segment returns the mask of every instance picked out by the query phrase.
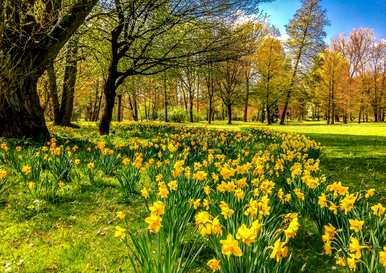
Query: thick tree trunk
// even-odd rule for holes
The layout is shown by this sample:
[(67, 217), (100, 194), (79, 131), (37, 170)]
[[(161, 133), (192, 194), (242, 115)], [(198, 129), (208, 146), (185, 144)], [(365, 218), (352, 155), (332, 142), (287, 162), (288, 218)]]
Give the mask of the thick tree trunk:
[(54, 124), (56, 125), (60, 124), (60, 108), (58, 95), (57, 90), (57, 80), (53, 61), (50, 61), (47, 68), (48, 79), (50, 98), (51, 98), (53, 114), (54, 118)]
[(20, 76), (13, 79), (0, 79), (0, 99), (1, 103), (0, 112), (0, 137), (17, 137), (15, 138), (29, 137), (37, 139), (49, 139), (49, 132), (46, 126), (43, 112), (39, 100), (36, 87), (37, 85), (38, 77), (33, 75), (26, 75), (20, 72)]
[[(44, 114), (41, 108), (36, 90), (37, 80), (46, 69), (49, 61), (55, 57), (66, 42), (81, 24), (97, 2), (97, 0), (80, 0), (75, 4), (68, 5), (63, 13), (60, 2), (56, 0), (50, 13), (53, 17), (48, 20), (43, 24), (37, 22), (27, 9), (20, 10), (20, 1), (6, 1), (9, 8), (15, 8), (16, 12), (1, 12), (1, 22), (8, 22), (2, 25), (1, 34), (6, 33), (7, 43), (1, 43), (0, 51), (6, 54), (0, 54), (0, 65), (4, 71), (0, 71), (0, 136), (17, 137), (48, 138), (49, 134), (44, 119)], [(27, 8), (27, 4), (36, 2), (30, 1), (22, 5)], [(4, 4), (0, 4), (3, 9)]]

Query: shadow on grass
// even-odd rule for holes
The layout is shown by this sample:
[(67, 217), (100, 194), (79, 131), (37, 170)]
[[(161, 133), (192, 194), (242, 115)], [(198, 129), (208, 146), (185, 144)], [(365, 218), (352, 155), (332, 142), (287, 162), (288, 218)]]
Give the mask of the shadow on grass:
[(324, 146), (344, 146), (348, 147), (351, 146), (355, 147), (356, 146), (383, 146), (386, 155), (386, 137), (378, 136), (365, 136), (337, 134), (326, 134), (310, 133), (305, 134), (319, 142)]
[(321, 169), (327, 176), (349, 186), (353, 190), (358, 191), (373, 188), (377, 189), (381, 200), (385, 201), (386, 183), (386, 137), (376, 136), (333, 135), (319, 134), (306, 134), (311, 138), (321, 143), (323, 151), (321, 158)]

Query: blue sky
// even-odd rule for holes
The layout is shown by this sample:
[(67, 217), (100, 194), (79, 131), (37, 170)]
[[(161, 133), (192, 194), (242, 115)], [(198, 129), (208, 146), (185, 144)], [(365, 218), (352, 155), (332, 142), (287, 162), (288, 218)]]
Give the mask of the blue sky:
[[(326, 42), (330, 42), (333, 37), (337, 36), (341, 33), (350, 33), (353, 28), (366, 27), (374, 30), (377, 38), (386, 38), (386, 0), (322, 0), (321, 2), (323, 7), (327, 9), (327, 13), (331, 24), (327, 29), (327, 35)], [(275, 0), (274, 2), (261, 4), (260, 8), (270, 16), (270, 22), (280, 29), (282, 36), (286, 35), (284, 24), (285, 26), (292, 17), (296, 11), (301, 5), (301, 0)]]

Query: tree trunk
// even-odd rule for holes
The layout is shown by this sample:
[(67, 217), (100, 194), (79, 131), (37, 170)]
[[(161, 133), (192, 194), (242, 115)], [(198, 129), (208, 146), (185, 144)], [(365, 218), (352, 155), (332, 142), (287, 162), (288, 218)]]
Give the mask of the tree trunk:
[(248, 112), (249, 96), (249, 78), (247, 74), (246, 77), (246, 89), (244, 105), (244, 112), (243, 121), (246, 122), (248, 121)]
[(280, 119), (280, 125), (284, 125), (285, 123), (285, 119), (287, 115), (287, 113), (289, 102), (291, 95), (291, 91), (287, 91), (287, 93), (283, 109)]
[(164, 76), (164, 115), (165, 113), (164, 121), (167, 122), (168, 122), (168, 102), (167, 89), (167, 85), (166, 76)]
[(192, 90), (189, 90), (189, 119), (192, 124), (194, 122), (193, 111), (193, 103), (194, 105)]
[(116, 95), (115, 84), (116, 75), (115, 71), (110, 71), (109, 75), (104, 87), (104, 98), (105, 103), (99, 127), (99, 131), (100, 135), (108, 135), (110, 130), (110, 125), (112, 118), (112, 116), (114, 105)]
[(210, 124), (212, 123), (213, 109), (213, 97), (211, 96), (209, 96), (208, 114), (208, 123)]
[(124, 24), (118, 24), (111, 32), (111, 55), (112, 53), (111, 60), (109, 66), (107, 79), (105, 83), (103, 92), (104, 96), (104, 107), (103, 112), (99, 126), (99, 131), (100, 135), (108, 135), (110, 130), (110, 123), (111, 123), (116, 94), (116, 85), (118, 77), (118, 68), (119, 58), (118, 54), (119, 46), (118, 40), (121, 33), (124, 27)]
[(0, 88), (1, 92), (0, 97), (2, 104), (0, 108), (0, 137), (14, 137), (18, 138), (29, 137), (36, 139), (49, 139), (49, 132), (46, 126), (43, 112), (39, 100), (37, 92), (37, 85), (38, 77), (32, 73), (30, 75), (22, 73), (18, 73), (20, 76), (13, 79), (6, 79), (2, 78), (0, 82)]
[(63, 88), (62, 99), (60, 109), (60, 125), (66, 126), (70, 126), (73, 112), (74, 96), (77, 72), (78, 52), (78, 46), (79, 36), (75, 36), (68, 41), (66, 52), (65, 69), (63, 83)]
[(286, 94), (285, 101), (282, 114), (281, 113), (280, 121), (280, 125), (284, 125), (285, 123), (285, 119), (287, 115), (288, 106), (289, 104), (292, 93), (292, 89), (293, 89), (295, 83), (295, 79), (297, 75), (298, 71), (298, 67), (300, 62), (300, 60), (302, 53), (302, 49), (300, 49), (297, 57), (293, 73), (292, 74), (292, 75), (289, 87)]
[(198, 114), (200, 110), (199, 98), (200, 84), (199, 77), (197, 77), (197, 87), (196, 102), (196, 110)]
[(120, 122), (123, 120), (122, 115), (123, 115), (122, 111), (123, 111), (122, 99), (122, 95), (121, 94), (117, 96), (118, 100), (118, 104), (117, 109), (118, 107), (117, 112), (118, 110), (117, 117), (117, 121)]
[(336, 106), (335, 101), (335, 87), (334, 72), (333, 70), (333, 74), (331, 82), (331, 124), (335, 124), (335, 110)]
[(96, 103), (96, 106), (94, 110), (94, 114), (92, 122), (93, 121), (95, 122), (98, 121), (100, 114), (100, 112), (102, 104), (102, 101), (103, 95), (101, 91), (99, 95), (99, 83), (98, 85), (98, 97), (97, 97), (98, 99)]
[(229, 125), (232, 124), (232, 104), (227, 104), (227, 108), (228, 122)]
[(267, 124), (270, 125), (271, 125), (271, 116), (270, 107), (268, 103), (266, 105), (267, 121)]
[[(83, 0), (67, 6), (66, 11), (61, 12), (61, 1), (54, 1), (50, 14), (52, 18), (45, 20), (46, 24), (39, 24), (31, 13), (29, 9), (20, 10), (20, 2), (26, 1), (9, 1), (5, 4), (0, 4), (3, 9), (6, 5), (18, 12), (0, 12), (2, 26), (1, 33), (3, 42), (1, 44), (0, 52), (5, 53), (0, 55), (0, 64), (1, 68), (0, 75), (0, 136), (19, 137), (48, 138), (49, 134), (45, 123), (44, 114), (40, 105), (36, 85), (38, 79), (46, 69), (50, 59), (54, 59), (66, 42), (81, 24), (97, 2), (97, 0)], [(27, 5), (37, 1), (30, 1), (21, 5), (27, 7)]]
[(134, 93), (133, 98), (133, 108), (134, 106), (133, 117), (134, 121), (138, 121), (139, 120), (138, 111), (138, 106), (137, 99), (136, 95), (137, 97), (136, 93)]
[(57, 90), (57, 80), (53, 61), (51, 60), (48, 65), (47, 69), (49, 88), (50, 96), (52, 104), (53, 113), (54, 117), (54, 124), (56, 125), (60, 124), (60, 108), (58, 95)]

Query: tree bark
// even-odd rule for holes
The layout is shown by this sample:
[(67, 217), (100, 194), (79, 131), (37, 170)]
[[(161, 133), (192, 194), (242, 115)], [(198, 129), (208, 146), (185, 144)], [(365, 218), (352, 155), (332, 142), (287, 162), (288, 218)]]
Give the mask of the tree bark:
[(109, 75), (104, 87), (104, 99), (105, 103), (99, 127), (99, 131), (100, 135), (108, 135), (110, 130), (110, 125), (112, 118), (112, 116), (114, 105), (116, 94), (115, 85), (114, 87), (116, 76), (116, 72), (114, 71), (110, 71)]
[(56, 125), (60, 124), (60, 108), (58, 95), (57, 90), (57, 80), (53, 61), (51, 60), (48, 65), (47, 70), (49, 87), (49, 91), (52, 104), (52, 107), (54, 119), (54, 124)]
[(271, 125), (271, 116), (270, 107), (268, 103), (267, 103), (266, 107), (267, 119), (267, 124), (270, 125)]
[(190, 86), (189, 95), (189, 119), (192, 124), (194, 122), (193, 111), (193, 103), (194, 105), (193, 96), (193, 92)]
[(63, 88), (62, 99), (60, 109), (60, 116), (59, 114), (60, 125), (67, 126), (71, 126), (71, 122), (73, 113), (74, 95), (77, 73), (78, 51), (78, 46), (79, 36), (75, 36), (69, 40), (67, 45), (65, 65), (65, 69), (63, 83)]
[(166, 122), (168, 122), (168, 101), (167, 86), (167, 82), (166, 77), (165, 75), (163, 81), (164, 85), (164, 114), (165, 115), (164, 120)]
[(246, 72), (246, 88), (244, 107), (244, 112), (243, 121), (246, 122), (248, 121), (248, 112), (249, 96), (249, 78)]
[(227, 104), (227, 110), (228, 120), (228, 124), (231, 125), (232, 123), (232, 104), (228, 103), (230, 104)]
[(21, 74), (13, 79), (2, 79), (0, 87), (2, 94), (6, 94), (5, 98), (2, 98), (2, 107), (0, 107), (0, 137), (15, 137), (17, 138), (28, 137), (36, 139), (49, 139), (49, 132), (46, 126), (43, 112), (40, 104), (36, 86), (37, 86), (38, 76)]
[[(5, 44), (2, 38), (0, 44), (2, 52), (6, 52), (11, 58), (0, 57), (0, 80), (1, 84), (0, 89), (0, 136), (8, 137), (49, 138), (49, 133), (45, 123), (44, 114), (40, 105), (36, 87), (38, 79), (46, 69), (50, 60), (54, 59), (66, 42), (81, 24), (97, 2), (97, 0), (80, 0), (68, 7), (66, 13), (59, 15), (60, 5), (53, 5), (51, 14), (58, 17), (44, 27), (35, 21), (34, 17), (26, 14), (28, 12), (18, 9), (19, 1), (8, 1), (0, 5), (3, 9), (5, 4), (16, 10), (19, 14), (13, 14), (5, 12), (0, 14), (0, 22), (8, 21), (1, 33), (7, 33), (8, 40)], [(40, 30), (37, 35), (35, 29)]]
[(213, 109), (213, 97), (209, 96), (208, 107), (208, 123), (210, 124), (212, 123)]
[(119, 45), (118, 41), (120, 35), (123, 30), (124, 24), (120, 24), (112, 30), (111, 35), (111, 49), (112, 57), (109, 66), (107, 79), (105, 83), (103, 92), (104, 96), (104, 103), (105, 101), (103, 112), (99, 126), (99, 131), (100, 135), (108, 135), (110, 130), (110, 124), (112, 120), (112, 115), (114, 107), (115, 100), (116, 94), (116, 85), (118, 78), (118, 64), (120, 59), (118, 55)]
[(117, 117), (117, 121), (120, 122), (124, 119), (122, 119), (123, 111), (122, 113), (123, 109), (122, 100), (122, 96), (121, 94), (117, 96), (118, 100), (118, 105), (117, 109), (118, 107), (117, 111), (118, 109)]

